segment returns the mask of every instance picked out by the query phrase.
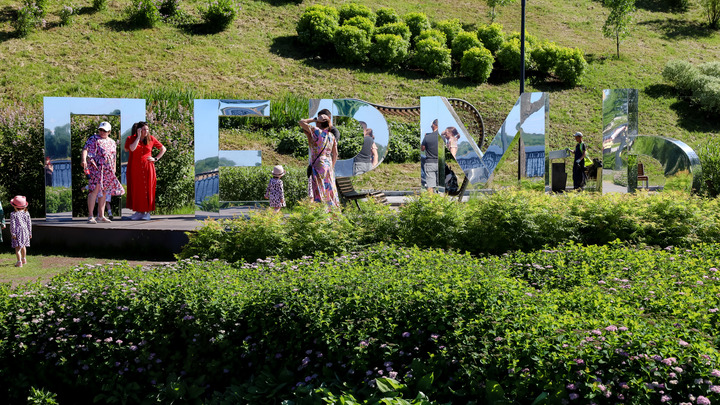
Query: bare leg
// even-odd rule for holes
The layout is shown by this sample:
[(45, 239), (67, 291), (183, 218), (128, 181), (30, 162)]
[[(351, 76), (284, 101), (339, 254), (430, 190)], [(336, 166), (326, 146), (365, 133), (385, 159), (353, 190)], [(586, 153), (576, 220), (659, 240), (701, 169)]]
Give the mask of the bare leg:
[(99, 193), (100, 189), (99, 184), (94, 190), (89, 193), (88, 200), (89, 217), (92, 218), (98, 193)]
[(24, 245), (21, 249), (21, 253), (22, 259), (23, 264), (27, 262), (26, 259), (26, 248)]
[(104, 217), (106, 198), (104, 194), (103, 195), (98, 201), (98, 218), (102, 218)]
[(15, 251), (17, 260), (17, 262), (22, 263), (22, 247), (15, 247)]

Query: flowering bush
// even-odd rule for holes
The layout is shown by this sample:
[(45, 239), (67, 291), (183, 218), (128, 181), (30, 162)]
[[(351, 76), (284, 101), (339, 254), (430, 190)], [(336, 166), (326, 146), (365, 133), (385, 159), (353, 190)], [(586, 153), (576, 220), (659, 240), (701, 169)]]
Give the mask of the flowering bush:
[[(720, 317), (718, 308), (720, 247), (715, 243), (683, 249), (633, 249), (619, 245), (583, 247), (575, 244), (560, 245), (557, 249), (479, 258), (448, 251), (380, 245), (354, 253), (306, 255), (295, 260), (271, 258), (233, 265), (192, 260), (152, 267), (120, 265), (81, 266), (44, 284), (31, 284), (13, 289), (3, 285), (0, 297), (0, 402), (21, 404), (32, 386), (57, 394), (58, 402), (266, 403), (269, 397), (278, 402), (319, 403), (320, 398), (354, 397), (357, 403), (393, 391), (404, 399), (424, 398), (424, 403), (512, 402), (529, 403), (541, 397), (548, 403), (644, 404), (666, 402), (708, 403), (720, 399), (720, 357), (714, 340)], [(235, 240), (273, 253), (283, 246), (283, 232), (278, 228), (255, 239)], [(278, 224), (281, 216), (262, 212), (253, 224)], [(317, 220), (311, 210), (290, 220), (302, 225)], [(320, 221), (311, 237), (335, 238), (322, 232), (326, 223)], [(214, 225), (217, 235), (223, 226)], [(241, 221), (231, 226), (246, 227)]]
[(208, 0), (208, 4), (204, 7), (200, 7), (199, 11), (205, 24), (210, 30), (217, 31), (222, 31), (229, 27), (235, 19), (237, 15), (239, 7), (235, 1), (236, 0)]
[(38, 16), (40, 13), (40, 9), (33, 3), (25, 5), (18, 10), (16, 19), (11, 22), (17, 36), (21, 38), (26, 37), (32, 33), (38, 25), (40, 25), (41, 20)]
[(75, 10), (70, 6), (66, 5), (64, 5), (59, 14), (60, 18), (60, 25), (66, 26), (72, 24), (72, 21), (75, 14)]
[(143, 27), (152, 28), (161, 20), (161, 16), (157, 6), (154, 0), (133, 0), (126, 10), (129, 24), (136, 27)]

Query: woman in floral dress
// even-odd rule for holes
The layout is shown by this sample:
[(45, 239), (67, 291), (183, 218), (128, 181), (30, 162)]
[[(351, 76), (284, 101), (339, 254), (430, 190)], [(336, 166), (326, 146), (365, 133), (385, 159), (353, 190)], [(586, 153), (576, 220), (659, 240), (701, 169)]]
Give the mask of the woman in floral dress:
[[(335, 181), (334, 167), (338, 157), (337, 144), (334, 137), (329, 130), (329, 116), (322, 114), (316, 118), (302, 119), (299, 123), (307, 137), (310, 146), (311, 154), (312, 170), (311, 183), (312, 197), (314, 201), (327, 204), (328, 209), (339, 208), (339, 200), (336, 188)], [(318, 126), (310, 126), (310, 123), (316, 123)]]
[[(115, 196), (124, 194), (124, 189), (115, 174), (117, 149), (116, 143), (113, 139), (109, 137), (111, 126), (108, 122), (102, 122), (98, 128), (98, 132), (89, 138), (83, 148), (81, 158), (81, 164), (83, 168), (89, 176), (89, 181), (88, 188), (90, 192), (88, 198), (89, 217), (87, 222), (92, 223), (103, 222), (108, 223), (112, 221), (104, 216), (106, 195)], [(98, 217), (97, 222), (92, 215), (98, 194), (101, 189), (103, 192), (98, 203)]]

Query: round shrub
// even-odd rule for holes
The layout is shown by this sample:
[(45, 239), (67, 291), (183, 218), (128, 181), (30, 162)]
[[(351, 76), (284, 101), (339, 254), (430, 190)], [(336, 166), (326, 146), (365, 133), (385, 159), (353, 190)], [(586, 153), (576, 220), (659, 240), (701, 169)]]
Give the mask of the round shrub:
[(465, 52), (461, 60), (460, 72), (465, 76), (471, 78), (476, 81), (482, 83), (486, 82), (492, 71), (492, 67), (494, 62), (494, 58), (491, 52), (487, 49), (483, 47), (474, 47)]
[(107, 9), (107, 6), (108, 0), (93, 0), (92, 2), (93, 6), (92, 6), (95, 11), (102, 11)]
[(308, 13), (312, 11), (318, 11), (322, 13), (330, 16), (334, 19), (339, 23), (340, 18), (338, 10), (332, 6), (327, 6), (320, 4), (316, 4), (307, 7), (304, 11), (304, 13)]
[(530, 52), (533, 64), (540, 74), (547, 75), (553, 71), (555, 67), (560, 49), (561, 48), (554, 43), (545, 41)]
[(422, 69), (428, 74), (432, 76), (442, 76), (448, 74), (451, 70), (451, 51), (437, 41), (429, 38), (418, 42), (416, 46), (416, 50), (414, 58), (414, 65)]
[(74, 9), (70, 6), (66, 5), (60, 10), (59, 14), (60, 20), (60, 25), (65, 26), (71, 25), (74, 17), (75, 13)]
[[(131, 26), (153, 28), (161, 19), (160, 13), (153, 0), (132, 0), (131, 5), (126, 10), (128, 17), (128, 22)], [(213, 5), (209, 5), (208, 10)]]
[(698, 77), (695, 91), (692, 93), (695, 100), (700, 106), (701, 109), (712, 113), (720, 113), (720, 78), (706, 75), (702, 75)]
[(714, 61), (698, 65), (698, 69), (702, 74), (715, 77), (720, 78), (720, 62)]
[(587, 66), (587, 64), (581, 51), (577, 48), (562, 48), (558, 54), (558, 58), (555, 68), (555, 73), (561, 81), (573, 86), (579, 84), (582, 76)]
[(462, 25), (459, 19), (449, 19), (440, 21), (434, 24), (434, 28), (443, 32), (447, 39), (446, 45), (450, 48), (453, 40), (462, 30)]
[(367, 18), (362, 16), (356, 16), (346, 20), (343, 24), (343, 26), (354, 26), (366, 32), (369, 37), (372, 37), (374, 28), (375, 28), (374, 23)]
[(40, 20), (36, 15), (36, 5), (27, 5), (18, 10), (17, 17), (11, 22), (17, 37), (23, 38), (32, 33), (39, 24)]
[(401, 20), (400, 16), (394, 9), (387, 7), (382, 7), (376, 11), (376, 19), (375, 23), (378, 28), (387, 24), (400, 22)]
[(484, 47), (491, 51), (494, 55), (496, 53), (505, 41), (502, 24), (493, 23), (489, 25), (485, 24), (480, 25), (477, 31), (477, 38), (483, 43)]
[(375, 37), (375, 42), (371, 45), (370, 57), (373, 61), (383, 66), (389, 66), (393, 67), (402, 64), (408, 56), (409, 43), (400, 36), (392, 34), (377, 34)]
[(394, 23), (389, 23), (377, 28), (375, 32), (377, 34), (390, 34), (397, 35), (401, 36), (404, 40), (409, 42), (411, 37), (411, 33), (409, 27), (403, 22), (398, 22)]
[(370, 39), (366, 32), (359, 28), (354, 26), (340, 26), (335, 33), (334, 43), (336, 51), (343, 60), (348, 63), (361, 63), (366, 61), (368, 53), (370, 49), (371, 43)]
[(700, 74), (699, 70), (686, 60), (672, 60), (667, 62), (663, 70), (662, 75), (665, 80), (671, 82), (682, 92), (687, 93), (692, 91), (692, 84), (694, 81)]
[(447, 44), (447, 38), (445, 34), (441, 31), (436, 29), (423, 30), (417, 37), (414, 38), (416, 43), (422, 40), (430, 38), (435, 40), (442, 45)]
[(180, 0), (164, 0), (160, 3), (159, 10), (161, 15), (172, 17), (177, 15), (180, 11)]
[[(520, 40), (516, 39), (508, 40), (501, 46), (496, 55), (496, 58), (502, 68), (513, 73), (519, 72), (521, 68)], [(528, 51), (525, 54), (525, 62), (526, 66), (529, 65)]]
[(453, 59), (460, 61), (464, 54), (464, 52), (472, 48), (477, 47), (479, 48), (483, 46), (482, 42), (477, 38), (477, 33), (463, 31), (458, 33), (453, 41), (451, 46)]
[(342, 26), (346, 20), (359, 16), (364, 17), (370, 20), (374, 25), (376, 20), (376, 16), (374, 12), (367, 6), (355, 3), (347, 3), (340, 6), (339, 11), (339, 22)]
[[(525, 34), (526, 48), (530, 48), (536, 46), (539, 42), (536, 37), (526, 32)], [(520, 32), (516, 31), (515, 31), (508, 35), (506, 39), (509, 40), (515, 39), (520, 40)]]
[(222, 31), (228, 27), (235, 19), (238, 13), (238, 6), (234, 0), (209, 0), (207, 6), (200, 9), (200, 13), (206, 25), (214, 30)]
[(337, 11), (332, 9), (335, 13), (314, 6), (308, 8), (302, 15), (299, 20), (296, 29), (298, 36), (300, 42), (314, 51), (327, 49), (332, 46), (336, 30), (338, 29), (338, 22)]
[(410, 30), (412, 37), (413, 38), (419, 35), (422, 31), (430, 29), (431, 27), (428, 17), (424, 13), (416, 12), (412, 12), (404, 15), (404, 20)]

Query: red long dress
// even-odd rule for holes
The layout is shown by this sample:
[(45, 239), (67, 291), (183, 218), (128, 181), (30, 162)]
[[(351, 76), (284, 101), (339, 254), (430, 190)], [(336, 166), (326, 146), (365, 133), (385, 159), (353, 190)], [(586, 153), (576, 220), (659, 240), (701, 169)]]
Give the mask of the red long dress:
[[(150, 212), (155, 210), (156, 173), (154, 163), (147, 160), (150, 156), (153, 148), (162, 149), (163, 146), (155, 137), (151, 136), (146, 146), (141, 140), (134, 151), (129, 152), (129, 156), (126, 175), (127, 181), (127, 208), (131, 209), (137, 212)], [(131, 135), (126, 139), (125, 148), (130, 149), (130, 145), (135, 141), (138, 135)]]

